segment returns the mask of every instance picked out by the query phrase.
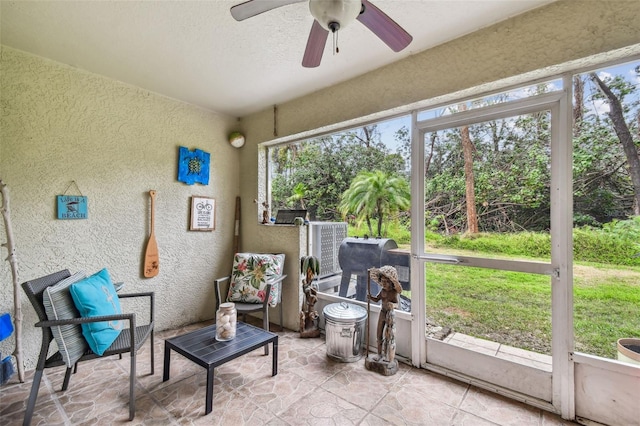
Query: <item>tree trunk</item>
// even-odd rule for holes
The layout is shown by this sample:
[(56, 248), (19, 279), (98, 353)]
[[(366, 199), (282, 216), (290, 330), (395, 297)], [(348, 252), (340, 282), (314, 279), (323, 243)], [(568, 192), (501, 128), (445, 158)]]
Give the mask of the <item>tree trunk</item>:
[(21, 295), (19, 283), (16, 249), (13, 240), (13, 235), (10, 217), (9, 194), (5, 183), (0, 178), (0, 192), (2, 195), (2, 204), (0, 208), (4, 220), (7, 242), (1, 245), (9, 250), (7, 259), (11, 266), (13, 282), (14, 302), (14, 311), (15, 341), (15, 350), (13, 355), (15, 355), (19, 381), (24, 384), (24, 364), (22, 354), (22, 332), (23, 318), (21, 306)]
[[(468, 126), (463, 126), (461, 129), (462, 143), (464, 159), (465, 184), (466, 190), (466, 202), (467, 222), (468, 232), (472, 234), (478, 233), (478, 224), (475, 199), (474, 174), (473, 169), (473, 157), (474, 147), (470, 135)], [(466, 110), (466, 105), (462, 104), (460, 105), (461, 110)]]
[(366, 221), (369, 231), (370, 236), (374, 236), (371, 234), (373, 234), (371, 222), (370, 216), (368, 215), (366, 215)]
[(382, 232), (383, 214), (381, 213), (379, 213), (379, 218), (377, 226), (377, 235), (378, 237), (382, 237)]
[(610, 108), (608, 115), (612, 121), (616, 134), (623, 147), (627, 160), (629, 172), (634, 190), (634, 215), (640, 215), (640, 159), (630, 131), (625, 121), (622, 105), (617, 97), (603, 81), (598, 77), (596, 73), (590, 73), (591, 80), (595, 82), (599, 89), (607, 97)]
[(433, 153), (437, 137), (437, 133), (435, 132), (431, 132), (430, 142), (431, 142), (429, 154), (426, 160), (425, 161), (425, 177), (427, 177), (433, 156)]

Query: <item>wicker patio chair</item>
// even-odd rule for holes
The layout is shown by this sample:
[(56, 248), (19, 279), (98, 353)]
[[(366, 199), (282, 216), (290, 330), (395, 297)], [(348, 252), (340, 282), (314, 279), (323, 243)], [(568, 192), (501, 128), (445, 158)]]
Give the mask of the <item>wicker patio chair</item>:
[[(149, 297), (149, 324), (136, 326), (136, 314), (132, 313), (86, 318), (78, 318), (59, 320), (48, 320), (43, 300), (43, 293), (49, 287), (71, 276), (69, 270), (63, 270), (34, 280), (23, 282), (22, 287), (38, 316), (39, 322), (34, 325), (42, 329), (42, 344), (24, 418), (23, 425), (30, 425), (44, 369), (66, 365), (59, 350), (48, 358), (49, 347), (53, 339), (52, 327), (74, 324), (108, 321), (123, 320), (129, 327), (122, 330), (116, 339), (101, 357), (126, 353), (131, 353), (129, 401), (129, 420), (133, 420), (135, 413), (135, 388), (136, 366), (136, 353), (149, 337), (150, 343), (151, 374), (154, 374), (154, 292), (122, 294), (118, 294), (119, 299), (138, 297)], [(78, 360), (73, 369), (77, 369), (77, 363), (98, 358), (97, 354), (87, 349)], [(62, 391), (67, 390), (73, 367), (67, 367), (63, 382)]]
[[(234, 263), (231, 275), (214, 280), (216, 295), (216, 310), (219, 308), (221, 301), (234, 302), (237, 313), (243, 315), (242, 319), (246, 323), (246, 313), (262, 312), (263, 318), (263, 328), (269, 332), (269, 306), (275, 307), (282, 302), (282, 282), (288, 276), (282, 274), (284, 265), (284, 254), (237, 253), (234, 257)], [(266, 296), (261, 300), (251, 295), (245, 296), (239, 296), (239, 292), (231, 290), (238, 285), (242, 285), (242, 281), (246, 282), (252, 274), (250, 266), (248, 270), (238, 267), (249, 259), (270, 263), (266, 268), (272, 272), (271, 276), (259, 274), (261, 283), (256, 283)], [(279, 318), (281, 330), (283, 328), (283, 314), (281, 305)], [(275, 287), (276, 298), (271, 300), (272, 287)], [(269, 354), (268, 344), (264, 346), (265, 355)]]

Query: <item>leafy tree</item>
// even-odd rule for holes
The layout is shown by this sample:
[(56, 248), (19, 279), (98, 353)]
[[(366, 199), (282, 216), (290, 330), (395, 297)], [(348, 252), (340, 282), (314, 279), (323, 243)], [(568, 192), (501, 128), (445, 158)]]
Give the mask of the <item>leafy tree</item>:
[(377, 235), (381, 237), (383, 223), (391, 215), (401, 210), (407, 210), (410, 206), (410, 197), (409, 184), (404, 178), (390, 175), (380, 170), (376, 170), (372, 172), (360, 172), (353, 181), (349, 188), (344, 192), (339, 208), (343, 216), (353, 212), (359, 221), (365, 220), (368, 226), (370, 234), (372, 234), (371, 218), (377, 218)]
[[(471, 230), (473, 225), (467, 219), (475, 206), (479, 232), (496, 232), (525, 230), (542, 231), (550, 228), (550, 113), (540, 112), (431, 132), (424, 136), (425, 190), (424, 199), (426, 224), (430, 228), (450, 233)], [(602, 72), (574, 76), (573, 137), (574, 217), (576, 225), (586, 224), (600, 226), (615, 219), (621, 220), (640, 212), (640, 172), (640, 161), (636, 164), (640, 142), (640, 95), (637, 82), (640, 77), (640, 66), (636, 66), (636, 84), (625, 75), (610, 76)], [(313, 220), (337, 220), (342, 212), (338, 202), (360, 172), (378, 170), (390, 176), (409, 178), (411, 157), (411, 132), (406, 126), (400, 129), (393, 135), (398, 149), (394, 154), (383, 144), (377, 126), (373, 125), (341, 133), (326, 136), (271, 149), (272, 173), (272, 206), (276, 208), (307, 207)], [(468, 108), (488, 106), (493, 103), (509, 101), (514, 94), (518, 96), (523, 92), (518, 91), (466, 104)], [(540, 84), (526, 90), (532, 95), (541, 94), (553, 87), (549, 84)], [(377, 211), (362, 209), (360, 220), (376, 219)], [(456, 113), (460, 106), (442, 110), (443, 114)], [(471, 187), (475, 203), (470, 196)], [(382, 218), (389, 218), (385, 211)]]
[[(588, 74), (600, 91), (606, 98), (610, 108), (608, 114), (611, 123), (625, 154), (626, 158), (629, 176), (632, 184), (634, 196), (634, 202), (633, 207), (635, 215), (640, 215), (640, 158), (638, 155), (638, 151), (631, 132), (625, 120), (625, 111), (622, 103), (623, 97), (631, 92), (636, 88), (618, 77), (610, 80), (608, 85), (595, 73)], [(618, 94), (614, 93), (617, 88)]]
[(272, 205), (273, 209), (300, 207), (307, 209), (312, 220), (339, 220), (341, 216), (337, 206), (343, 194), (360, 171), (377, 169), (390, 173), (402, 173), (405, 168), (404, 159), (398, 154), (393, 154), (380, 140), (380, 135), (375, 126), (366, 126), (356, 130), (298, 142), (281, 147), (271, 148), (270, 153), (272, 168)]
[(295, 203), (299, 202), (302, 209), (306, 209), (305, 204), (305, 198), (307, 195), (307, 190), (308, 192), (306, 185), (302, 182), (300, 182), (294, 186), (292, 190), (292, 195), (286, 201)]

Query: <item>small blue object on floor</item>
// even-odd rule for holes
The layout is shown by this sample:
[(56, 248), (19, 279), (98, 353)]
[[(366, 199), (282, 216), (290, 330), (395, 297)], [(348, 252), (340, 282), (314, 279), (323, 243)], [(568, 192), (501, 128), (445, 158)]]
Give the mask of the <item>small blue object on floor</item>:
[[(12, 358), (10, 355), (0, 361), (0, 385), (4, 385), (15, 372), (13, 367)], [(14, 330), (10, 315), (9, 313), (3, 313), (0, 317), (0, 341), (1, 341), (7, 338), (12, 334)]]
[(0, 363), (0, 385), (4, 385), (11, 377), (15, 373), (13, 365), (11, 356), (6, 356)]
[(12, 334), (13, 330), (13, 326), (10, 315), (9, 313), (3, 313), (0, 317), (0, 341), (4, 340)]

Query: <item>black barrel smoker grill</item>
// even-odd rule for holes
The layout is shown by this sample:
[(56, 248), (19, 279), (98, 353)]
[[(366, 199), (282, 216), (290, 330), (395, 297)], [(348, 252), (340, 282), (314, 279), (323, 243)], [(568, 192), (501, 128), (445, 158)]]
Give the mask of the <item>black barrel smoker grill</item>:
[[(395, 267), (398, 273), (399, 280), (404, 290), (408, 290), (410, 286), (410, 253), (397, 251), (398, 246), (394, 240), (386, 238), (348, 237), (343, 240), (339, 248), (338, 259), (342, 272), (341, 283), (339, 289), (339, 296), (346, 298), (352, 275), (356, 275), (356, 289), (355, 300), (366, 301), (367, 289), (367, 269), (372, 268), (378, 268), (385, 265), (390, 265)], [(379, 285), (371, 280), (371, 293), (375, 295), (379, 292)], [(402, 303), (404, 311), (406, 303)]]

